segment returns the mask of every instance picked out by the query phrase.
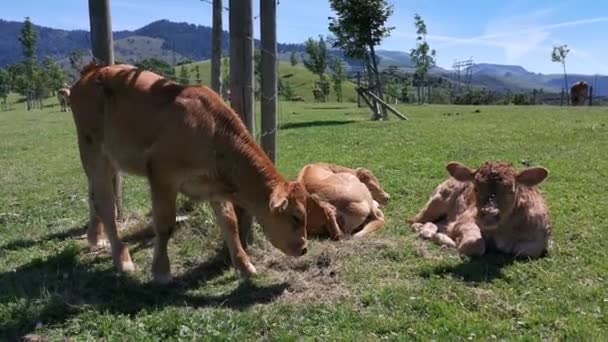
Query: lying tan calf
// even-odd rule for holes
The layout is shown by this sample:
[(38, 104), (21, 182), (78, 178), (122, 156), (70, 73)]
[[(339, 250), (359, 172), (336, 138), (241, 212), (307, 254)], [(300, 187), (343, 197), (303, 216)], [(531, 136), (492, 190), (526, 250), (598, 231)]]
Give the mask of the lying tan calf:
[(371, 193), (373, 199), (383, 206), (387, 205), (390, 199), (390, 195), (384, 191), (377, 177), (369, 170), (365, 168), (360, 168), (352, 169), (339, 165), (320, 162), (319, 163), (309, 164), (319, 170), (325, 170), (335, 174), (340, 173), (347, 173), (356, 176), (368, 189)]
[(493, 246), (501, 252), (523, 257), (539, 257), (546, 251), (551, 232), (549, 211), (541, 194), (536, 186), (548, 176), (548, 170), (539, 167), (531, 168), (518, 172), (512, 165), (501, 162), (491, 161), (483, 164), (476, 171), (458, 163), (451, 163), (446, 167), (452, 177), (441, 184), (436, 188), (431, 198), (421, 211), (411, 222), (413, 227), (421, 237), (433, 240), (440, 244), (457, 247), (460, 253), (469, 256), (482, 256), (488, 246)]
[(310, 194), (307, 215), (309, 219), (307, 223), (307, 232), (309, 236), (321, 236), (328, 235), (333, 239), (339, 239), (345, 234), (351, 235), (355, 238), (365, 237), (384, 226), (384, 216), (377, 202), (373, 199), (370, 191), (356, 176), (348, 172), (339, 172), (335, 173), (322, 164), (310, 164), (303, 168), (297, 178)]
[(89, 243), (96, 246), (105, 238), (104, 229), (110, 242), (114, 263), (119, 270), (130, 271), (134, 269), (129, 252), (117, 235), (115, 204), (112, 181), (118, 170), (146, 177), (150, 185), (154, 226), (156, 234), (152, 271), (155, 280), (162, 283), (170, 281), (170, 266), (167, 247), (176, 217), (176, 197), (179, 192), (198, 199), (210, 201), (229, 248), (233, 262), (244, 275), (254, 274), (255, 270), (243, 248), (238, 236), (238, 226), (233, 204), (238, 204), (255, 216), (272, 244), (288, 255), (297, 256), (306, 253), (306, 191), (299, 182), (289, 182), (281, 176), (270, 160), (257, 144), (237, 115), (215, 92), (205, 87), (185, 87), (151, 72), (143, 71), (128, 65), (102, 67), (91, 64), (84, 69), (80, 79), (71, 89), (72, 110), (77, 132), (81, 161), (89, 182), (90, 214)]

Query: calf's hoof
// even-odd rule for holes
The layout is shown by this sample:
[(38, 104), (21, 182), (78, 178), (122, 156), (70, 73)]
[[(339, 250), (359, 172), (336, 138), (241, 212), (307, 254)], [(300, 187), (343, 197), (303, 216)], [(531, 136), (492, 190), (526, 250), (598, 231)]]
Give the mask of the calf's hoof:
[(438, 227), (433, 223), (432, 222), (428, 222), (423, 225), (417, 230), (419, 236), (422, 238), (430, 240), (431, 239), (436, 235), (438, 231)]
[(132, 261), (128, 249), (124, 246), (120, 248), (118, 253), (114, 253), (114, 263), (116, 268), (121, 272), (132, 272), (136, 270), (135, 265)]
[(464, 255), (471, 257), (477, 257), (481, 256), (485, 254), (485, 241), (481, 238), (464, 238), (460, 243), (458, 247), (459, 252)]
[(433, 236), (433, 241), (434, 241), (442, 246), (446, 246), (451, 248), (455, 248), (456, 247), (456, 243), (447, 235), (443, 233), (438, 233)]
[(251, 262), (248, 262), (244, 264), (236, 267), (241, 277), (246, 279), (254, 276), (258, 273), (256, 269)]
[(153, 274), (153, 279), (156, 284), (161, 285), (167, 285), (171, 283), (172, 282), (172, 278), (170, 274), (168, 273), (163, 273), (161, 274)]

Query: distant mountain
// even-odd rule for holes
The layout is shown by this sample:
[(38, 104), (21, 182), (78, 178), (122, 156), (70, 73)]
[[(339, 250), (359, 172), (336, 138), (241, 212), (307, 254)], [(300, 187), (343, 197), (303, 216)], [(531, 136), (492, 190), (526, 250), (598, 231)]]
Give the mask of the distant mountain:
[[(151, 57), (155, 57), (171, 62), (174, 57), (172, 52), (176, 52), (176, 61), (186, 58), (197, 60), (209, 59), (211, 55), (211, 39), (212, 29), (209, 27), (184, 23), (177, 23), (166, 20), (160, 20), (133, 31), (120, 31), (114, 32), (116, 58), (125, 62), (132, 62)], [(50, 56), (57, 59), (67, 58), (75, 49), (90, 50), (90, 37), (88, 31), (78, 30), (69, 31), (39, 26), (35, 26), (39, 36), (39, 41), (37, 52), (39, 58)], [(23, 23), (0, 20), (0, 67), (17, 62), (22, 59), (22, 49), (18, 39)], [(278, 49), (282, 52), (288, 53), (292, 51), (301, 52), (305, 50), (301, 44), (279, 44)], [(223, 50), (229, 50), (229, 32), (223, 32)], [(154, 38), (157, 40), (146, 40), (141, 37)], [(254, 44), (259, 47), (259, 41), (255, 39)]]
[[(209, 27), (184, 23), (177, 23), (166, 20), (159, 20), (133, 31), (120, 31), (114, 32), (115, 51), (116, 59), (123, 62), (134, 63), (143, 59), (154, 57), (174, 64), (187, 59), (196, 60), (209, 59), (211, 54), (211, 39), (212, 29)], [(473, 85), (494, 90), (524, 91), (541, 88), (548, 92), (559, 92), (563, 87), (563, 79), (561, 75), (547, 75), (532, 73), (520, 66), (481, 63), (473, 66)], [(50, 56), (60, 61), (61, 65), (68, 66), (68, 55), (76, 49), (84, 50), (90, 57), (90, 37), (88, 32), (83, 30), (63, 30), (36, 26), (39, 36), (37, 54), (40, 59)], [(0, 20), (0, 67), (20, 61), (22, 57), (22, 49), (18, 39), (23, 23)], [(409, 53), (400, 51), (377, 50), (381, 70), (390, 66), (398, 67), (401, 72), (413, 72), (413, 67)], [(608, 77), (604, 76), (596, 77), (584, 75), (569, 75), (569, 82), (584, 80), (595, 86), (595, 94), (608, 95)], [(303, 44), (278, 44), (279, 60), (288, 61), (293, 51), (300, 58), (305, 49)], [(347, 58), (338, 50), (332, 50), (330, 55), (343, 59), (351, 70), (358, 70), (362, 68), (361, 62)], [(444, 76), (456, 80), (455, 74), (451, 71), (435, 67), (430, 73)], [(229, 34), (224, 31), (222, 44), (225, 51), (229, 50)], [(254, 44), (259, 47), (259, 41), (255, 39)]]

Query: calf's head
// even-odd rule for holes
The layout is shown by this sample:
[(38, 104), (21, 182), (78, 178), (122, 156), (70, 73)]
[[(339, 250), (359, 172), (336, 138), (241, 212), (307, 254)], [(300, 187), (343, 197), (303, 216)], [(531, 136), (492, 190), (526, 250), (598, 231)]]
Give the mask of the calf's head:
[(363, 168), (359, 168), (355, 170), (357, 177), (369, 190), (374, 200), (383, 206), (387, 205), (390, 199), (390, 195), (382, 189), (379, 181), (371, 171), (367, 169)]
[(269, 202), (269, 214), (264, 217), (258, 217), (264, 232), (273, 246), (290, 256), (299, 256), (303, 255), (307, 252), (306, 223), (307, 219), (306, 210), (306, 192), (302, 185), (298, 182), (289, 182), (279, 184), (273, 189)]
[(511, 164), (495, 161), (489, 161), (482, 164), (479, 168), (475, 170), (459, 163), (451, 163), (447, 165), (447, 169), (451, 176), (456, 179), (463, 182), (472, 182), (474, 185), (475, 204), (477, 208), (477, 215), (476, 220), (482, 229), (494, 229), (510, 217), (517, 203), (517, 198), (524, 187), (533, 187), (542, 182), (548, 176), (548, 172), (545, 168), (537, 167), (529, 168), (522, 171), (517, 171)]

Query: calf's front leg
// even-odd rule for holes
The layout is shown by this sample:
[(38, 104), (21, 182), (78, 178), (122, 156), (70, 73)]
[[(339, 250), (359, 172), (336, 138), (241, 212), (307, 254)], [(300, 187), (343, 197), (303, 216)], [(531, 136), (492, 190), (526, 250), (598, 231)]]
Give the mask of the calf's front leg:
[(462, 223), (458, 223), (450, 235), (454, 235), (458, 250), (461, 254), (472, 257), (481, 256), (485, 253), (486, 250), (485, 241), (481, 233), (480, 229), (474, 221), (470, 221)]
[(162, 177), (160, 173), (152, 167), (149, 167), (148, 179), (149, 177), (152, 199), (153, 224), (156, 235), (152, 265), (152, 273), (154, 281), (160, 284), (166, 284), (171, 282), (170, 263), (168, 255), (168, 243), (176, 221), (176, 209), (177, 191), (173, 185), (166, 181), (166, 177)]
[(233, 265), (244, 278), (250, 277), (256, 274), (256, 270), (250, 260), (241, 243), (239, 236), (238, 219), (233, 204), (230, 202), (225, 201), (217, 202), (213, 201), (211, 204), (213, 210), (217, 221), (222, 231), (224, 240), (228, 247), (231, 259)]

